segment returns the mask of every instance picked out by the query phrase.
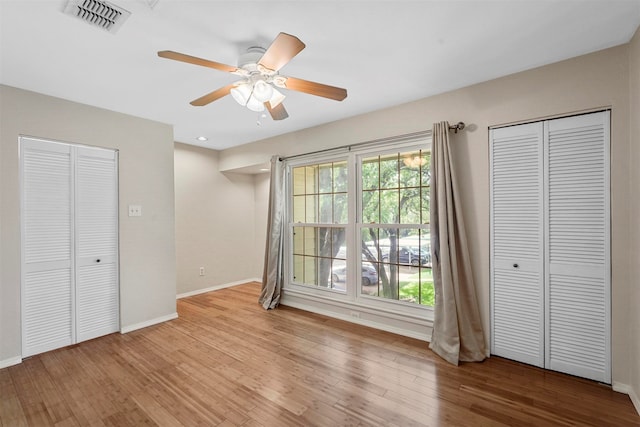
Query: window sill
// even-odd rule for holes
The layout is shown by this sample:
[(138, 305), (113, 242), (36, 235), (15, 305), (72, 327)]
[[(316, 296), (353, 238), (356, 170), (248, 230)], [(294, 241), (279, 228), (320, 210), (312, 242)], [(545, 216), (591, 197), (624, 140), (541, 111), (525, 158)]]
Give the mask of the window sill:
[(333, 295), (327, 296), (296, 287), (288, 287), (283, 290), (281, 304), (300, 309), (389, 332), (425, 341), (430, 341), (433, 322), (433, 310), (423, 310), (424, 317), (379, 307), (373, 307), (357, 301), (342, 299), (336, 299)]

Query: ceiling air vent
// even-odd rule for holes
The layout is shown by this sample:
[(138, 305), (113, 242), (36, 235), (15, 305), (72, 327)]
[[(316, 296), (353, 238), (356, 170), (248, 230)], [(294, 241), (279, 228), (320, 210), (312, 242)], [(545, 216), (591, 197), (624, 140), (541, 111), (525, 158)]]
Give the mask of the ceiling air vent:
[(129, 11), (105, 1), (97, 0), (69, 0), (65, 8), (64, 13), (75, 17), (93, 25), (99, 27), (112, 33), (116, 33), (121, 26), (131, 14)]

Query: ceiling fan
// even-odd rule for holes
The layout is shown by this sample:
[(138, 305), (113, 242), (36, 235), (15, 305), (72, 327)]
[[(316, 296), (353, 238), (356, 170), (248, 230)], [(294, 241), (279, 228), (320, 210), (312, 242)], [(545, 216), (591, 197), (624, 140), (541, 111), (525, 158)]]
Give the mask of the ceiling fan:
[(267, 109), (274, 120), (281, 120), (287, 118), (288, 114), (282, 102), (285, 97), (277, 88), (292, 90), (340, 101), (346, 98), (347, 94), (346, 89), (286, 76), (279, 74), (279, 70), (301, 51), (305, 48), (305, 44), (295, 36), (281, 32), (267, 49), (259, 47), (251, 47), (239, 59), (237, 67), (172, 51), (159, 51), (158, 56), (165, 58), (216, 69), (240, 76), (242, 79), (218, 89), (192, 101), (190, 104), (196, 106), (204, 106), (229, 94), (241, 105), (245, 106), (253, 111), (261, 112)]

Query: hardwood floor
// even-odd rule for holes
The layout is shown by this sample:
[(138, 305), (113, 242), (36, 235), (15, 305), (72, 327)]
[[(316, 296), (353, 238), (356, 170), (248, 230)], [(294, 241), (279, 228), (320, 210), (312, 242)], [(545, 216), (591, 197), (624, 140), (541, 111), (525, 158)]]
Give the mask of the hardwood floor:
[(419, 426), (423, 425), (460, 426), (535, 426), (548, 425), (639, 426), (640, 419), (627, 396), (613, 391), (607, 386), (494, 357), (484, 362), (452, 367), (429, 351), (426, 343), (290, 308), (265, 311), (257, 303), (259, 284), (252, 283), (178, 300), (179, 319), (123, 335), (115, 334), (29, 358), (19, 365), (0, 370), (0, 424), (4, 426), (39, 425), (72, 426), (136, 426), (143, 425), (190, 426)]

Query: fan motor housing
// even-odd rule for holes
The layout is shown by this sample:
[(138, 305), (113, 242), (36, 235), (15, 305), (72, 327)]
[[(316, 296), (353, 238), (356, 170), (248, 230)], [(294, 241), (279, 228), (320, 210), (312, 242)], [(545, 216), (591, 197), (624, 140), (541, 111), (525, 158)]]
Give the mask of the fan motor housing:
[(264, 54), (266, 50), (265, 48), (255, 46), (253, 47), (249, 47), (246, 52), (240, 55), (238, 62), (238, 68), (241, 68), (251, 72), (252, 71), (257, 71), (257, 64), (260, 59)]

